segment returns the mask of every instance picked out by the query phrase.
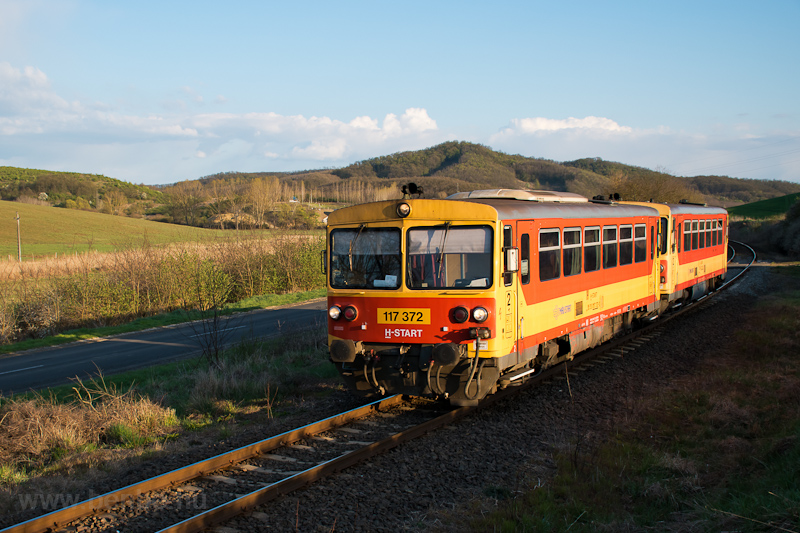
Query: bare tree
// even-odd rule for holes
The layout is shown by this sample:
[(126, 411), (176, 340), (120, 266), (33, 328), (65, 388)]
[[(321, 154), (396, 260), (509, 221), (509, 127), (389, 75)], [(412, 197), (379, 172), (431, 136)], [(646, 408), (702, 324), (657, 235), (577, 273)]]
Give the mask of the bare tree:
[(183, 220), (186, 225), (196, 225), (198, 219), (200, 214), (200, 209), (207, 196), (201, 184), (197, 181), (191, 181), (187, 180), (177, 184), (168, 190), (170, 196), (174, 218)]
[(258, 227), (263, 227), (266, 221), (266, 213), (273, 210), (275, 204), (278, 200), (280, 195), (280, 187), (277, 178), (256, 178), (250, 183), (249, 188), (248, 195), (252, 212)]
[(109, 209), (111, 214), (118, 214), (118, 213), (122, 206), (126, 205), (128, 200), (124, 193), (120, 191), (112, 190), (113, 191), (105, 192), (104, 199)]
[(228, 320), (222, 314), (223, 308), (233, 288), (233, 280), (224, 272), (217, 268), (211, 261), (201, 260), (194, 265), (191, 274), (191, 280), (194, 302), (184, 302), (184, 309), (197, 308), (201, 315), (200, 319), (190, 323), (190, 328), (195, 334), (191, 336), (199, 346), (204, 356), (213, 367), (222, 368), (221, 356), (225, 345), (230, 338), (233, 328), (228, 324)]

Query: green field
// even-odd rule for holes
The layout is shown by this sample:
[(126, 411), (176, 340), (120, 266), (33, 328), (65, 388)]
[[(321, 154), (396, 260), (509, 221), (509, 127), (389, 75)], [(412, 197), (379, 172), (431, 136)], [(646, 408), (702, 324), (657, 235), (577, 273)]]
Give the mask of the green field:
[(787, 195), (729, 208), (728, 209), (729, 214), (733, 216), (752, 219), (762, 219), (779, 218), (786, 214), (789, 210), (800, 198), (800, 192)]
[(25, 204), (16, 202), (0, 201), (0, 259), (17, 258), (17, 228), (15, 217), (19, 212), (23, 260), (28, 260), (42, 256), (96, 250), (102, 252), (141, 244), (146, 241), (152, 244), (160, 244), (181, 242), (207, 241), (233, 235), (231, 231), (215, 230), (162, 223), (132, 218), (75, 210)]

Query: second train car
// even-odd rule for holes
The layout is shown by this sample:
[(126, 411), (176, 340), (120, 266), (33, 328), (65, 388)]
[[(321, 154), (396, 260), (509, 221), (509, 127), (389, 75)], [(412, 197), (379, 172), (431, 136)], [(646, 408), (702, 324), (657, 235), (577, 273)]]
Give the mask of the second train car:
[(635, 322), (656, 315), (715, 286), (723, 275), (727, 220), (723, 210), (694, 206), (595, 201), (570, 193), (497, 189), (454, 194), (446, 199), (409, 198), (363, 204), (337, 210), (328, 217), (326, 263), (328, 290), (328, 340), (330, 355), (351, 390), (368, 397), (396, 393), (446, 398), (454, 405), (473, 404), (502, 385), (562, 361), (632, 328)]

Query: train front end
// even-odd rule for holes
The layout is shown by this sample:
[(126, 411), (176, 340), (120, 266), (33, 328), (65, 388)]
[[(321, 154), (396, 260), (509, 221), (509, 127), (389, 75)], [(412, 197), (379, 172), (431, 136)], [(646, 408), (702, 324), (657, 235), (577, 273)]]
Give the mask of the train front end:
[(365, 204), (337, 210), (328, 219), (326, 262), (328, 286), (328, 341), (331, 359), (352, 391), (367, 397), (397, 394), (443, 397), (458, 405), (472, 403), (492, 392), (499, 375), (494, 359), (509, 350), (498, 333), (502, 310), (497, 304), (496, 293), (504, 263), (498, 235), (497, 211), (488, 205), (448, 200), (406, 199)]

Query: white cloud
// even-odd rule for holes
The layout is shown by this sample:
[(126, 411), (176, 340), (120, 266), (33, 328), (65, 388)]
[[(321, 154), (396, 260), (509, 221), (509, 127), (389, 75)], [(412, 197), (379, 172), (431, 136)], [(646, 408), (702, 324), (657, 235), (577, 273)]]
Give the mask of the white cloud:
[(314, 140), (308, 146), (304, 147), (295, 146), (292, 150), (292, 155), (296, 156), (300, 159), (310, 159), (323, 161), (326, 160), (340, 160), (346, 152), (347, 147), (345, 139), (341, 138), (336, 138), (328, 141)]
[(0, 117), (4, 118), (11, 116), (36, 114), (40, 109), (61, 110), (69, 109), (70, 105), (63, 99), (59, 97), (53, 92), (47, 76), (39, 69), (29, 66), (20, 69), (13, 67), (9, 62), (0, 62)]
[(795, 155), (800, 152), (800, 132), (757, 132), (749, 128), (730, 127), (710, 133), (676, 131), (662, 125), (647, 129), (639, 129), (619, 124), (612, 119), (591, 116), (584, 118), (552, 119), (540, 117), (515, 119), (507, 126), (489, 138), (489, 146), (506, 152), (561, 161), (592, 157), (650, 168), (663, 167), (679, 175), (719, 174), (740, 177), (766, 177), (800, 182), (800, 161)]
[[(445, 140), (436, 123), (423, 108), (408, 108), (401, 114), (388, 113), (382, 120), (364, 115), (345, 121), (325, 116), (283, 115), (272, 112), (230, 113), (193, 113), (184, 105), (173, 105), (170, 113), (141, 115), (130, 114), (103, 103), (67, 102), (54, 91), (45, 73), (34, 67), (17, 68), (5, 62), (0, 64), (0, 161), (15, 161), (14, 165), (48, 168), (89, 172), (109, 173), (120, 168), (106, 160), (105, 155), (138, 162), (129, 167), (125, 165), (121, 174), (108, 174), (121, 179), (152, 183), (167, 183), (226, 170), (296, 170), (348, 164), (354, 160), (410, 149), (420, 149)], [(157, 168), (172, 169), (172, 163), (152, 159), (155, 153), (186, 165), (186, 172), (178, 176)], [(202, 103), (202, 97), (190, 86), (178, 88), (191, 102)], [(92, 159), (80, 159), (78, 154), (86, 155), (86, 146), (92, 146)], [(196, 163), (207, 165), (198, 172)], [(226, 100), (220, 95), (215, 102), (222, 103)]]
[(541, 134), (548, 134), (561, 131), (569, 132), (576, 134), (595, 136), (602, 135), (624, 133), (632, 133), (632, 128), (625, 126), (621, 126), (616, 122), (608, 118), (589, 116), (581, 119), (572, 117), (565, 119), (555, 119), (540, 117), (512, 119), (510, 125), (491, 137), (490, 141), (498, 141), (519, 136)]
[[(169, 113), (138, 115), (121, 111), (108, 102), (69, 102), (57, 94), (46, 74), (33, 66), (19, 68), (0, 61), (0, 164), (33, 168), (99, 173), (138, 183), (171, 183), (224, 171), (274, 171), (343, 166), (360, 159), (432, 146), (446, 140), (462, 140), (465, 136), (443, 131), (424, 107), (411, 107), (400, 113), (387, 113), (382, 119), (361, 114), (345, 120), (326, 116), (284, 115), (272, 112), (226, 113), (195, 113), (187, 105), (175, 107)], [(652, 168), (660, 165), (686, 175), (697, 169), (736, 176), (800, 180), (800, 132), (738, 131), (734, 128), (704, 132), (676, 132), (663, 125), (641, 130), (605, 117), (589, 116), (582, 118), (515, 118), (493, 135), (473, 136), (470, 140), (507, 152), (562, 161), (594, 156)], [(177, 88), (198, 103), (197, 94), (189, 87)], [(753, 164), (736, 166), (744, 150)], [(770, 152), (771, 143), (782, 143)], [(224, 103), (224, 97), (217, 97), (216, 103)]]

